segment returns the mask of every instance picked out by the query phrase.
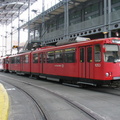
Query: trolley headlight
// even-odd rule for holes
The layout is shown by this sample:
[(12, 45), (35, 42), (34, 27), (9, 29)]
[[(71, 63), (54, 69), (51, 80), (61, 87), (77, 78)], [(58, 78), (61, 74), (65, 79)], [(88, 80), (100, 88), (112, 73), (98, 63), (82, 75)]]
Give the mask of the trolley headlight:
[(107, 78), (109, 75), (109, 73), (104, 74), (106, 75)]

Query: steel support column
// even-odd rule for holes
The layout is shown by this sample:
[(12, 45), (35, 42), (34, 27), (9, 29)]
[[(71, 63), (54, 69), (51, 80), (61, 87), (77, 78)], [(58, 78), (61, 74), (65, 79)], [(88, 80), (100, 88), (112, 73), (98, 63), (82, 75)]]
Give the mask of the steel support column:
[(20, 40), (20, 10), (19, 8), (18, 15), (18, 47), (17, 50), (19, 54), (19, 52)]
[(69, 7), (68, 0), (64, 0), (64, 39), (69, 39)]
[(108, 28), (109, 26), (108, 30), (109, 32), (108, 33), (108, 37), (111, 37), (111, 27), (110, 29), (111, 25), (111, 0), (108, 0)]
[(41, 43), (42, 45), (45, 44), (45, 22), (44, 9), (45, 5), (44, 4), (45, 0), (42, 0), (42, 30), (41, 39)]
[(12, 27), (13, 23), (12, 20), (12, 16), (11, 19), (11, 52), (10, 52), (12, 55), (12, 48), (13, 36), (13, 31)]
[(104, 33), (104, 38), (107, 38), (107, 35), (108, 31), (106, 27), (107, 27), (107, 0), (104, 0), (104, 30), (103, 35)]
[(6, 23), (6, 27), (5, 40), (5, 56), (7, 53), (7, 32), (8, 34), (7, 29), (7, 21)]
[(2, 46), (0, 47), (2, 47), (1, 51), (2, 53), (2, 57), (4, 54), (3, 53), (4, 49), (4, 45), (3, 40), (4, 42), (4, 37), (5, 36), (1, 35), (2, 41)]
[(3, 28), (2, 39), (2, 56), (4, 56), (4, 37), (5, 39), (4, 32), (4, 25), (1, 27)]
[(28, 1), (28, 41), (29, 45), (28, 43), (29, 46), (31, 42), (30, 35), (30, 5), (31, 1), (29, 0)]

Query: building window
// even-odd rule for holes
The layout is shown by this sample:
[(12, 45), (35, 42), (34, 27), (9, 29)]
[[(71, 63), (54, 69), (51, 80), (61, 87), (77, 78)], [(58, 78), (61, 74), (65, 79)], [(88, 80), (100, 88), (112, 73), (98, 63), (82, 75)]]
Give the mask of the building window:
[(81, 15), (81, 10), (78, 8), (76, 9), (71, 10), (69, 17), (70, 17), (70, 20), (77, 18), (79, 18)]
[(75, 8), (71, 10), (70, 11), (69, 18), (70, 22), (70, 26), (72, 24), (76, 24), (80, 22), (81, 22), (81, 9), (79, 8)]
[(35, 37), (39, 37), (39, 30), (36, 29), (35, 32)]
[(30, 39), (33, 40), (34, 38), (34, 30), (30, 31)]
[(119, 3), (120, 1), (120, 0), (111, 0), (111, 3), (114, 4)]
[(99, 7), (99, 3), (95, 3), (95, 4), (90, 5), (85, 8), (85, 14), (84, 12), (85, 16), (85, 20), (88, 20), (96, 17), (99, 16), (99, 10), (100, 12)]
[[(111, 0), (112, 10), (112, 12), (119, 10), (120, 10), (120, 0)], [(116, 12), (115, 14), (117, 14)]]
[(64, 14), (62, 14), (58, 16), (57, 27), (59, 28), (63, 28), (64, 26)]
[(51, 20), (50, 23), (50, 30), (51, 32), (55, 30), (56, 28), (56, 19), (55, 18)]

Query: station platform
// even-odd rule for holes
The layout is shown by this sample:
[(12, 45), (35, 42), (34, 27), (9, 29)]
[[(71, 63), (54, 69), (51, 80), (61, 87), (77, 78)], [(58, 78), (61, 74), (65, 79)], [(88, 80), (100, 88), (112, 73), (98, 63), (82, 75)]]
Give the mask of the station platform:
[(8, 120), (9, 108), (9, 98), (5, 88), (4, 87), (0, 82), (0, 120)]

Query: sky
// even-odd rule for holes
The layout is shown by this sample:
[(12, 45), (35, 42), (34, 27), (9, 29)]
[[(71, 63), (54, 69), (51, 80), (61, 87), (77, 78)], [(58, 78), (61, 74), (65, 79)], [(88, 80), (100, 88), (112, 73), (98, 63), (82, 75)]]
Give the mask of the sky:
[[(11, 30), (11, 24), (8, 26), (7, 27), (2, 25), (1, 27), (0, 25), (0, 34), (1, 32), (0, 37), (0, 56), (5, 54), (5, 46), (7, 46), (7, 54), (10, 54), (11, 46), (11, 36), (10, 34)], [(42, 0), (36, 0), (38, 1), (34, 3), (30, 8), (30, 19), (34, 18), (35, 17), (42, 12)], [(13, 21), (12, 25), (14, 33), (12, 36), (12, 46), (15, 45), (19, 44), (18, 43), (18, 35), (17, 31), (18, 25), (18, 19), (17, 19)], [(44, 0), (44, 9), (46, 10), (58, 3), (61, 0)], [(27, 30), (24, 30), (24, 32), (21, 28), (20, 33), (20, 44), (23, 45), (27, 40), (28, 33)], [(20, 16), (20, 20), (23, 20), (23, 22), (20, 22), (20, 26), (26, 22), (28, 21), (28, 10), (27, 10), (22, 14)], [(5, 39), (6, 39), (4, 36), (6, 36), (6, 30), (8, 34), (7, 36), (9, 37), (7, 37), (7, 43), (5, 43)], [(37, 10), (37, 13), (32, 12), (32, 10)]]

